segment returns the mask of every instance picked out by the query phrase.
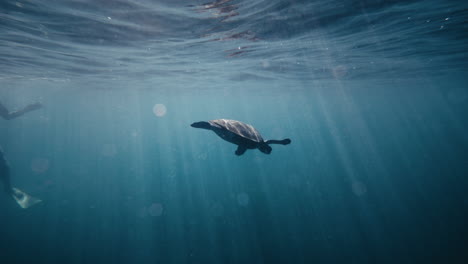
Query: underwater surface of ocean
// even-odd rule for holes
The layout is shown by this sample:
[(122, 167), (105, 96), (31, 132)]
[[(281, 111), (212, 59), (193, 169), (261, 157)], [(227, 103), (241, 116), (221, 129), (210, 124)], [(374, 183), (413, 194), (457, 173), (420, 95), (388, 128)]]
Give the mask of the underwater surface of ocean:
[[(0, 2), (0, 102), (9, 109), (14, 110), (39, 99), (45, 107), (13, 120), (0, 120), (0, 144), (11, 167), (11, 183), (44, 202), (23, 210), (9, 196), (0, 192), (0, 263), (145, 263), (468, 263), (468, 76), (468, 2), (447, 0), (351, 0), (347, 1), (291, 0), (185, 0), (4, 0)], [(189, 127), (194, 122), (220, 118), (239, 120), (254, 125), (266, 139), (292, 138), (290, 146), (274, 145), (270, 155), (251, 149), (241, 156), (235, 156), (236, 146), (222, 140), (213, 132)]]

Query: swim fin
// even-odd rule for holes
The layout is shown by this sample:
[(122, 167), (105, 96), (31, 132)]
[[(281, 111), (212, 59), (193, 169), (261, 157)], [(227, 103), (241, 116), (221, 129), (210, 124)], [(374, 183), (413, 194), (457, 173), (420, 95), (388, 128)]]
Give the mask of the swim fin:
[(24, 209), (28, 208), (38, 203), (42, 202), (43, 201), (39, 199), (31, 196), (20, 190), (16, 188), (12, 188), (13, 191), (12, 196), (20, 206)]

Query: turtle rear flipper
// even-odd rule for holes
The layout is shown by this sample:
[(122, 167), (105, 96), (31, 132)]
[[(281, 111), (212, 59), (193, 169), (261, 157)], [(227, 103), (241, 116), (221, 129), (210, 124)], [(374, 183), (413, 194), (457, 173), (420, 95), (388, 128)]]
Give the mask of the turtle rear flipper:
[(24, 192), (16, 188), (12, 188), (13, 191), (12, 196), (20, 206), (24, 209), (28, 208), (38, 203), (39, 203), (43, 201), (39, 199), (31, 196)]
[(246, 152), (247, 148), (243, 146), (238, 146), (237, 151), (236, 149), (235, 154), (239, 156), (244, 154)]

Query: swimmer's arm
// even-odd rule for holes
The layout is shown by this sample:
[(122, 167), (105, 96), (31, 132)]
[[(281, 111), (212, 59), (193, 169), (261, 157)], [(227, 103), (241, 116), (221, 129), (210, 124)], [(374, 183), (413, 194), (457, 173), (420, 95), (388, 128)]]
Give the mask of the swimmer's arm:
[(42, 107), (42, 104), (38, 102), (27, 105), (26, 107), (25, 107), (19, 110), (11, 112), (10, 113), (6, 107), (4, 107), (0, 102), (0, 116), (7, 120), (10, 120), (18, 117), (28, 112), (38, 109)]

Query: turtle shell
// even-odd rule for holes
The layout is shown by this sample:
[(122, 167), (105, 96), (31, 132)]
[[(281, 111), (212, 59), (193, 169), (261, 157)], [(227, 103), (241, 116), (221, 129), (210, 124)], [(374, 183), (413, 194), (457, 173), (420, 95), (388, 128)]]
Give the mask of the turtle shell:
[(258, 143), (262, 142), (264, 141), (262, 137), (258, 131), (252, 126), (239, 121), (226, 119), (219, 119), (215, 120), (210, 120), (209, 123), (213, 126), (218, 128), (225, 129), (230, 132), (242, 137)]

